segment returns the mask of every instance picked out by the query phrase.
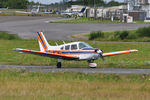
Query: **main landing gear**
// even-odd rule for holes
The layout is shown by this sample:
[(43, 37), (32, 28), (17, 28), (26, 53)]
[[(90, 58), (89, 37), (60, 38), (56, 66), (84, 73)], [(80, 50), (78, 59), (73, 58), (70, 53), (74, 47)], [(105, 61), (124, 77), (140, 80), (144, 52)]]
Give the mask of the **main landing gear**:
[(97, 64), (93, 62), (95, 61), (93, 60), (88, 60), (89, 66), (91, 68), (96, 68), (97, 66)]
[[(93, 60), (88, 60), (89, 66), (91, 68), (96, 68), (97, 66), (97, 64), (93, 62), (95, 61)], [(58, 59), (58, 62), (56, 66), (58, 67), (56, 68), (62, 68), (62, 64), (61, 63), (62, 59)]]
[(58, 58), (57, 68), (61, 68), (62, 66), (61, 61), (63, 60), (59, 59)]

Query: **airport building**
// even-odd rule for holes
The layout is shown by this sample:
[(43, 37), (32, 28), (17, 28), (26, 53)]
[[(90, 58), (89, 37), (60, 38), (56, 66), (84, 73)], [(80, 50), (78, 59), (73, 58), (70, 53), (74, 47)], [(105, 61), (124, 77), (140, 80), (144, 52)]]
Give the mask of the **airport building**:
[(101, 19), (111, 19), (111, 20), (115, 19), (122, 20), (123, 18), (123, 14), (126, 13), (127, 13), (127, 6), (126, 5), (122, 5), (120, 6), (106, 7), (91, 8), (88, 8), (87, 11), (86, 16), (89, 17), (93, 17)]
[(130, 16), (133, 16), (134, 20), (145, 20), (146, 18), (150, 18), (150, 0), (127, 0), (128, 7), (128, 11)]

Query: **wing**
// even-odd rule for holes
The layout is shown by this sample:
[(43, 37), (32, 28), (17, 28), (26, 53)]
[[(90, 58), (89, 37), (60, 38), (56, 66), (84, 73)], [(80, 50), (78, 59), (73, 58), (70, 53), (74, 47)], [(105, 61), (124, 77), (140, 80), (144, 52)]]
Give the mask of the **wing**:
[(17, 51), (21, 53), (25, 53), (32, 54), (36, 55), (49, 57), (54, 58), (58, 58), (56, 59), (60, 58), (58, 59), (71, 60), (78, 60), (79, 58), (80, 57), (68, 56), (60, 54), (50, 53), (38, 51), (31, 50), (16, 48), (18, 49), (14, 49), (12, 50)]
[(129, 53), (137, 52), (139, 50), (127, 50), (125, 51), (120, 51), (107, 53), (103, 53), (104, 58), (105, 57), (109, 56), (118, 55)]

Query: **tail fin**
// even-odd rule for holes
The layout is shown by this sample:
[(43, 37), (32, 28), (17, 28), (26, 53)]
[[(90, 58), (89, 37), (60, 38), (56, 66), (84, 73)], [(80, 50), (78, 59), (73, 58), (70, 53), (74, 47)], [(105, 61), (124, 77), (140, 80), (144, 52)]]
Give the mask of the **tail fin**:
[(47, 51), (50, 45), (48, 43), (44, 35), (43, 36), (43, 32), (37, 32), (39, 45), (40, 47), (40, 51), (44, 52), (48, 52)]
[(81, 9), (80, 13), (84, 13), (84, 12), (86, 9), (86, 7), (85, 7)]

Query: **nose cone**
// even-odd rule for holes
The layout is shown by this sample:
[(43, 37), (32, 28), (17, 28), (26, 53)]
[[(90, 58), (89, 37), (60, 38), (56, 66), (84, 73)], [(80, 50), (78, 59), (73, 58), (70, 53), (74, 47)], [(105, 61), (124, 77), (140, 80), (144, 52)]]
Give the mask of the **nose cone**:
[(99, 49), (95, 49), (95, 52), (99, 53), (97, 54), (102, 54), (103, 52), (103, 50)]
[(99, 49), (97, 52), (98, 54), (102, 54), (103, 53), (102, 50)]
[(104, 62), (103, 51), (102, 49), (96, 49), (95, 52), (97, 52), (99, 55), (100, 57), (100, 59), (101, 57)]

